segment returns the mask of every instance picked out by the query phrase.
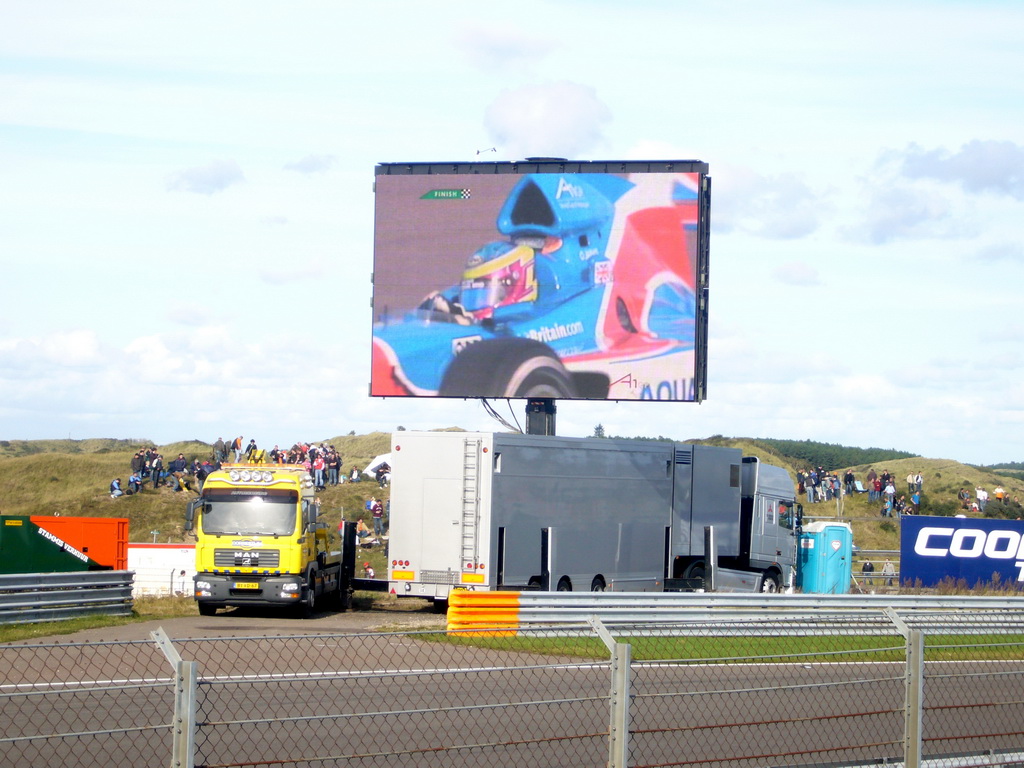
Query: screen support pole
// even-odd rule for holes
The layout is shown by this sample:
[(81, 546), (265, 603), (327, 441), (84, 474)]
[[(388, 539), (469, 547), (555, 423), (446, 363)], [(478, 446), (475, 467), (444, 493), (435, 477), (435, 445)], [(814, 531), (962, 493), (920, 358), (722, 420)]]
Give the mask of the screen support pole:
[(555, 428), (556, 420), (556, 407), (554, 398), (529, 398), (526, 404), (526, 433), (532, 435), (545, 435), (552, 436), (556, 434)]

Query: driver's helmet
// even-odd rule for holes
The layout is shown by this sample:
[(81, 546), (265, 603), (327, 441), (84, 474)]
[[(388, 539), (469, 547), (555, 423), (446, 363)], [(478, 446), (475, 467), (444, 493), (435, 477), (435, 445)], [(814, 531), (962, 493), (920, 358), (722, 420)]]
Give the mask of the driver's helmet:
[(538, 292), (534, 265), (535, 249), (525, 245), (500, 241), (487, 244), (472, 255), (467, 263), (461, 282), (460, 303), (464, 309), (478, 319), (491, 317), (495, 309), (513, 304), (536, 300)]

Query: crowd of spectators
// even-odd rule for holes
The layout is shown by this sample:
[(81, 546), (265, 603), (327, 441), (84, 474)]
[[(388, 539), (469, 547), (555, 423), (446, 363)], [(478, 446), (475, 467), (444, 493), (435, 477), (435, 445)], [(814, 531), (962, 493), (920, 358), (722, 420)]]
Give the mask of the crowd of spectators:
[[(229, 443), (225, 443), (221, 437), (213, 445), (215, 463), (224, 463), (232, 457), (235, 463), (290, 465), (302, 465), (312, 475), (317, 490), (322, 490), (328, 486), (335, 486), (344, 482), (346, 477), (342, 474), (343, 459), (333, 445), (298, 442), (287, 449), (283, 449), (276, 445), (269, 451), (259, 448), (254, 438), (243, 448), (243, 437), (239, 436)], [(353, 480), (358, 479), (358, 472), (353, 470)]]
[(821, 466), (797, 472), (798, 493), (806, 496), (808, 503), (814, 503), (831, 500), (839, 495), (841, 486), (837, 474), (825, 471)]
[(199, 464), (198, 460), (189, 463), (181, 452), (169, 462), (165, 462), (163, 455), (154, 446), (136, 452), (130, 462), (130, 471), (126, 487), (122, 487), (122, 478), (116, 478), (110, 485), (110, 494), (112, 498), (139, 493), (147, 483), (154, 489), (162, 485), (172, 488), (175, 492), (190, 488)]
[(924, 480), (921, 472), (911, 473), (906, 477), (906, 494), (897, 491), (898, 479), (887, 469), (880, 474), (870, 467), (863, 481), (858, 481), (851, 468), (842, 473), (842, 482), (838, 473), (825, 471), (823, 467), (797, 472), (798, 492), (806, 495), (809, 504), (832, 500), (842, 495), (852, 495), (856, 493), (867, 493), (869, 502), (882, 502), (879, 512), (882, 517), (889, 517), (920, 513)]
[(176, 492), (195, 489), (200, 490), (209, 473), (229, 463), (292, 465), (302, 465), (310, 474), (318, 491), (330, 486), (335, 486), (345, 482), (358, 482), (362, 479), (356, 467), (347, 475), (342, 472), (343, 459), (333, 445), (298, 442), (286, 450), (276, 445), (269, 451), (259, 448), (254, 438), (244, 445), (243, 436), (226, 443), (221, 437), (214, 443), (212, 460), (187, 459), (182, 452), (168, 462), (155, 446), (137, 451), (131, 459), (127, 486), (123, 487), (121, 477), (112, 481), (109, 490), (112, 498), (138, 493), (147, 485), (154, 489), (165, 486)]
[[(924, 478), (920, 471), (909, 473), (902, 482), (886, 468), (879, 474), (873, 468), (869, 468), (862, 482), (857, 479), (852, 469), (848, 469), (841, 473), (828, 471), (818, 467), (797, 472), (798, 494), (806, 497), (808, 504), (833, 500), (842, 494), (848, 496), (865, 492), (870, 503), (880, 503), (879, 514), (884, 517), (896, 517), (906, 514), (920, 514), (924, 493)], [(991, 494), (980, 486), (974, 489), (973, 494), (965, 488), (960, 488), (957, 497), (961, 510), (983, 515), (991, 499), (1011, 510), (1015, 508), (1024, 510), (1017, 497), (1012, 497), (1001, 487), (997, 486)]]

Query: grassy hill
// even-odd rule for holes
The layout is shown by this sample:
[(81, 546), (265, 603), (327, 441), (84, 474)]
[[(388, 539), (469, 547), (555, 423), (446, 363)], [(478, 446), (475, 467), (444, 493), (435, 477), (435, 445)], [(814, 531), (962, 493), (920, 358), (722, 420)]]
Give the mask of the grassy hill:
[[(58, 441), (9, 441), (0, 448), (0, 514), (19, 515), (65, 515), (99, 517), (127, 517), (130, 541), (153, 541), (153, 530), (160, 532), (156, 537), (161, 542), (185, 541), (183, 521), (186, 504), (195, 494), (187, 492), (176, 493), (165, 487), (153, 489), (146, 485), (141, 494), (111, 500), (108, 490), (110, 481), (117, 476), (126, 481), (132, 456), (139, 448), (153, 444), (144, 440), (96, 440)], [(364, 502), (371, 494), (382, 495), (374, 482), (370, 481), (328, 488), (321, 494), (323, 510), (329, 523), (337, 523), (342, 515), (354, 520), (363, 509)], [(363, 469), (375, 456), (390, 451), (390, 433), (377, 432), (366, 435), (339, 436), (322, 441), (337, 447), (344, 460), (343, 470), (350, 471), (353, 466)], [(212, 458), (212, 446), (197, 440), (158, 446), (165, 458), (183, 453), (188, 460)]]
[[(68, 515), (128, 518), (131, 541), (151, 541), (155, 530), (157, 541), (184, 541), (183, 516), (189, 493), (147, 488), (140, 495), (110, 499), (107, 489), (113, 477), (127, 478), (130, 459), (136, 450), (152, 443), (145, 440), (92, 439), (88, 440), (0, 441), (0, 513), (18, 515)], [(955, 494), (962, 486), (972, 493), (976, 485), (991, 490), (1001, 484), (1012, 497), (1024, 498), (1024, 479), (945, 459), (903, 458), (853, 466), (857, 479), (863, 479), (871, 465), (879, 472), (888, 468), (899, 479), (898, 490), (904, 493), (906, 474), (920, 471), (924, 478), (923, 514), (950, 515), (961, 513)], [(865, 493), (836, 502), (804, 505), (806, 519), (839, 517), (852, 523), (855, 545), (864, 550), (898, 550), (898, 521), (879, 517), (880, 503), (869, 503)], [(388, 498), (370, 479), (365, 482), (328, 488), (320, 495), (326, 520), (334, 525), (342, 517), (355, 520), (363, 511), (365, 501), (371, 494)], [(797, 470), (808, 466), (804, 444), (798, 457), (779, 450), (786, 442), (716, 436), (694, 442), (735, 447), (766, 462), (785, 467), (794, 477)], [(337, 436), (323, 441), (334, 445), (343, 455), (345, 471), (366, 466), (375, 456), (390, 451), (390, 433), (376, 432), (364, 435)], [(211, 457), (213, 447), (198, 440), (159, 446), (164, 456)], [(987, 516), (1015, 518), (1024, 515), (1021, 505), (989, 503)], [(841, 473), (847, 467), (829, 467)]]

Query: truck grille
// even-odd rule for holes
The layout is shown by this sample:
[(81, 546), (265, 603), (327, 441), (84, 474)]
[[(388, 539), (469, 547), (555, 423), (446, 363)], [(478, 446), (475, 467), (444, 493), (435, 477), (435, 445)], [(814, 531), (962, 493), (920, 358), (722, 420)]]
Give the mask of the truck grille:
[(454, 585), (458, 583), (460, 573), (451, 571), (429, 570), (424, 570), (420, 572), (421, 581), (427, 583)]
[(232, 568), (249, 567), (263, 569), (277, 569), (280, 565), (280, 551), (271, 549), (244, 550), (238, 549), (216, 549), (214, 553), (214, 566), (218, 568)]

